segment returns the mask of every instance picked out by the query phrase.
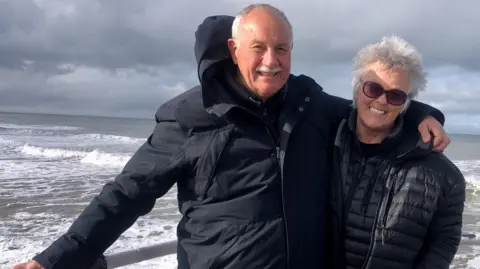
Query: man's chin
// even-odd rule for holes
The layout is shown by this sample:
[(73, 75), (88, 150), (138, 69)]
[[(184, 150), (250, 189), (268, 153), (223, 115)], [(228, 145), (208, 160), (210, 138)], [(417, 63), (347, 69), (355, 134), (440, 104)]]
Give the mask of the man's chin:
[(271, 85), (270, 85), (266, 87), (260, 87), (256, 89), (258, 89), (258, 93), (262, 95), (263, 96), (267, 96), (269, 97), (277, 93), (281, 88), (281, 86), (275, 85), (277, 86)]

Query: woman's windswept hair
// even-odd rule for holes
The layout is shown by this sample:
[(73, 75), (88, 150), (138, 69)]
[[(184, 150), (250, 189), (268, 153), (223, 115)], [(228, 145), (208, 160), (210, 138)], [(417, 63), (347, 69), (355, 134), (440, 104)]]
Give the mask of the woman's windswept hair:
[(404, 70), (409, 75), (410, 81), (410, 87), (408, 90), (409, 101), (417, 96), (420, 91), (425, 91), (427, 84), (427, 72), (424, 71), (423, 66), (423, 60), (421, 54), (417, 51), (415, 47), (410, 44), (403, 39), (397, 36), (384, 36), (380, 42), (368, 45), (358, 52), (353, 61), (353, 74), (352, 87), (353, 85), (354, 95), (358, 89), (361, 88), (361, 79), (370, 64), (378, 62), (385, 66), (386, 70), (400, 69)]

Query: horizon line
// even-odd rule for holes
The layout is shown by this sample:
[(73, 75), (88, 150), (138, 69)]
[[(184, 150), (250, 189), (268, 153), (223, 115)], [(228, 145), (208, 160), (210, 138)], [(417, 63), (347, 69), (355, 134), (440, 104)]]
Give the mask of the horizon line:
[[(56, 116), (73, 117), (85, 117), (98, 118), (115, 119), (119, 119), (142, 120), (154, 120), (154, 118), (142, 117), (126, 116), (122, 116), (100, 115), (81, 114), (77, 114), (71, 113), (72, 114), (64, 113), (58, 113), (36, 112), (30, 112), (14, 111), (10, 111), (0, 110), (0, 113), (9, 114), (32, 115)], [(480, 134), (480, 133), (470, 132), (460, 132), (456, 131), (458, 132), (449, 132), (449, 134), (454, 135), (470, 135), (479, 136)]]

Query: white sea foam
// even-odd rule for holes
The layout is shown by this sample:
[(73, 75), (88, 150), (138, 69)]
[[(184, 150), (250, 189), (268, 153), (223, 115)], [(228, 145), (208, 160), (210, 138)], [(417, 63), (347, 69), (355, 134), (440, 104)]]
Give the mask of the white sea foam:
[(479, 172), (480, 166), (480, 160), (455, 160), (454, 163), (463, 173), (470, 173), (475, 172), (473, 173)]
[[(51, 242), (67, 231), (73, 219), (56, 214), (42, 213), (34, 214), (19, 212), (5, 219), (4, 225), (0, 226), (0, 248), (2, 255), (0, 255), (0, 268), (10, 268), (15, 264), (26, 261), (39, 252), (49, 246)], [(151, 245), (176, 238), (175, 237), (175, 223), (170, 221), (163, 221), (147, 216), (140, 219), (131, 227), (125, 232), (119, 238), (106, 252), (107, 255), (113, 253)], [(164, 257), (150, 260), (130, 266), (122, 267), (127, 269), (140, 268), (148, 268), (171, 269), (176, 268), (176, 255), (171, 255)], [(6, 230), (8, 227), (16, 227), (13, 229)]]
[(76, 158), (79, 162), (84, 163), (98, 165), (104, 165), (123, 166), (132, 157), (129, 155), (119, 155), (103, 152), (99, 150), (93, 150), (88, 152), (64, 149), (49, 148), (45, 148), (33, 146), (27, 144), (22, 147), (18, 149), (21, 153), (40, 157), (53, 158)]
[(112, 135), (100, 134), (80, 134), (78, 135), (72, 135), (67, 137), (67, 139), (82, 140), (87, 140), (91, 142), (95, 141), (111, 143), (124, 143), (128, 144), (133, 143), (131, 144), (142, 143), (146, 141), (146, 139), (144, 138), (137, 138), (125, 136)]
[[(478, 255), (478, 256), (472, 259), (468, 262), (467, 267), (466, 269), (479, 269), (480, 267), (480, 255)], [(478, 248), (474, 248), (476, 253), (480, 253), (480, 248), (476, 247)]]
[(7, 145), (15, 143), (14, 141), (0, 137), (0, 144)]

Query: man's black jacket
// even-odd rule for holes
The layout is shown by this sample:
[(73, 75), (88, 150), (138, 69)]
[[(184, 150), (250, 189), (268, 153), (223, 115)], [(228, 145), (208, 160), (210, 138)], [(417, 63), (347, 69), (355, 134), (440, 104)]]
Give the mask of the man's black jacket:
[[(223, 268), (262, 268), (324, 268), (327, 192), (331, 169), (333, 134), (339, 121), (350, 109), (351, 101), (328, 95), (315, 81), (304, 75), (297, 76), (291, 75), (284, 89), (278, 119), (278, 136), (273, 133), (269, 115), (270, 111), (264, 104), (248, 105), (233, 92), (226, 80), (225, 70), (232, 66), (226, 42), (229, 37), (233, 16), (214, 16), (206, 19), (199, 27), (196, 33), (195, 54), (198, 65), (199, 85), (165, 103), (156, 113), (156, 126), (146, 143), (137, 151), (114, 181), (107, 184), (73, 224), (69, 230), (48, 248), (34, 258), (47, 269), (74, 268), (88, 268), (127, 229), (141, 216), (150, 212), (158, 198), (163, 196), (175, 183), (178, 188), (178, 204), (183, 217), (178, 225), (178, 269)], [(427, 115), (433, 114), (443, 123), (441, 112), (423, 104), (413, 103), (407, 117), (416, 125)]]

